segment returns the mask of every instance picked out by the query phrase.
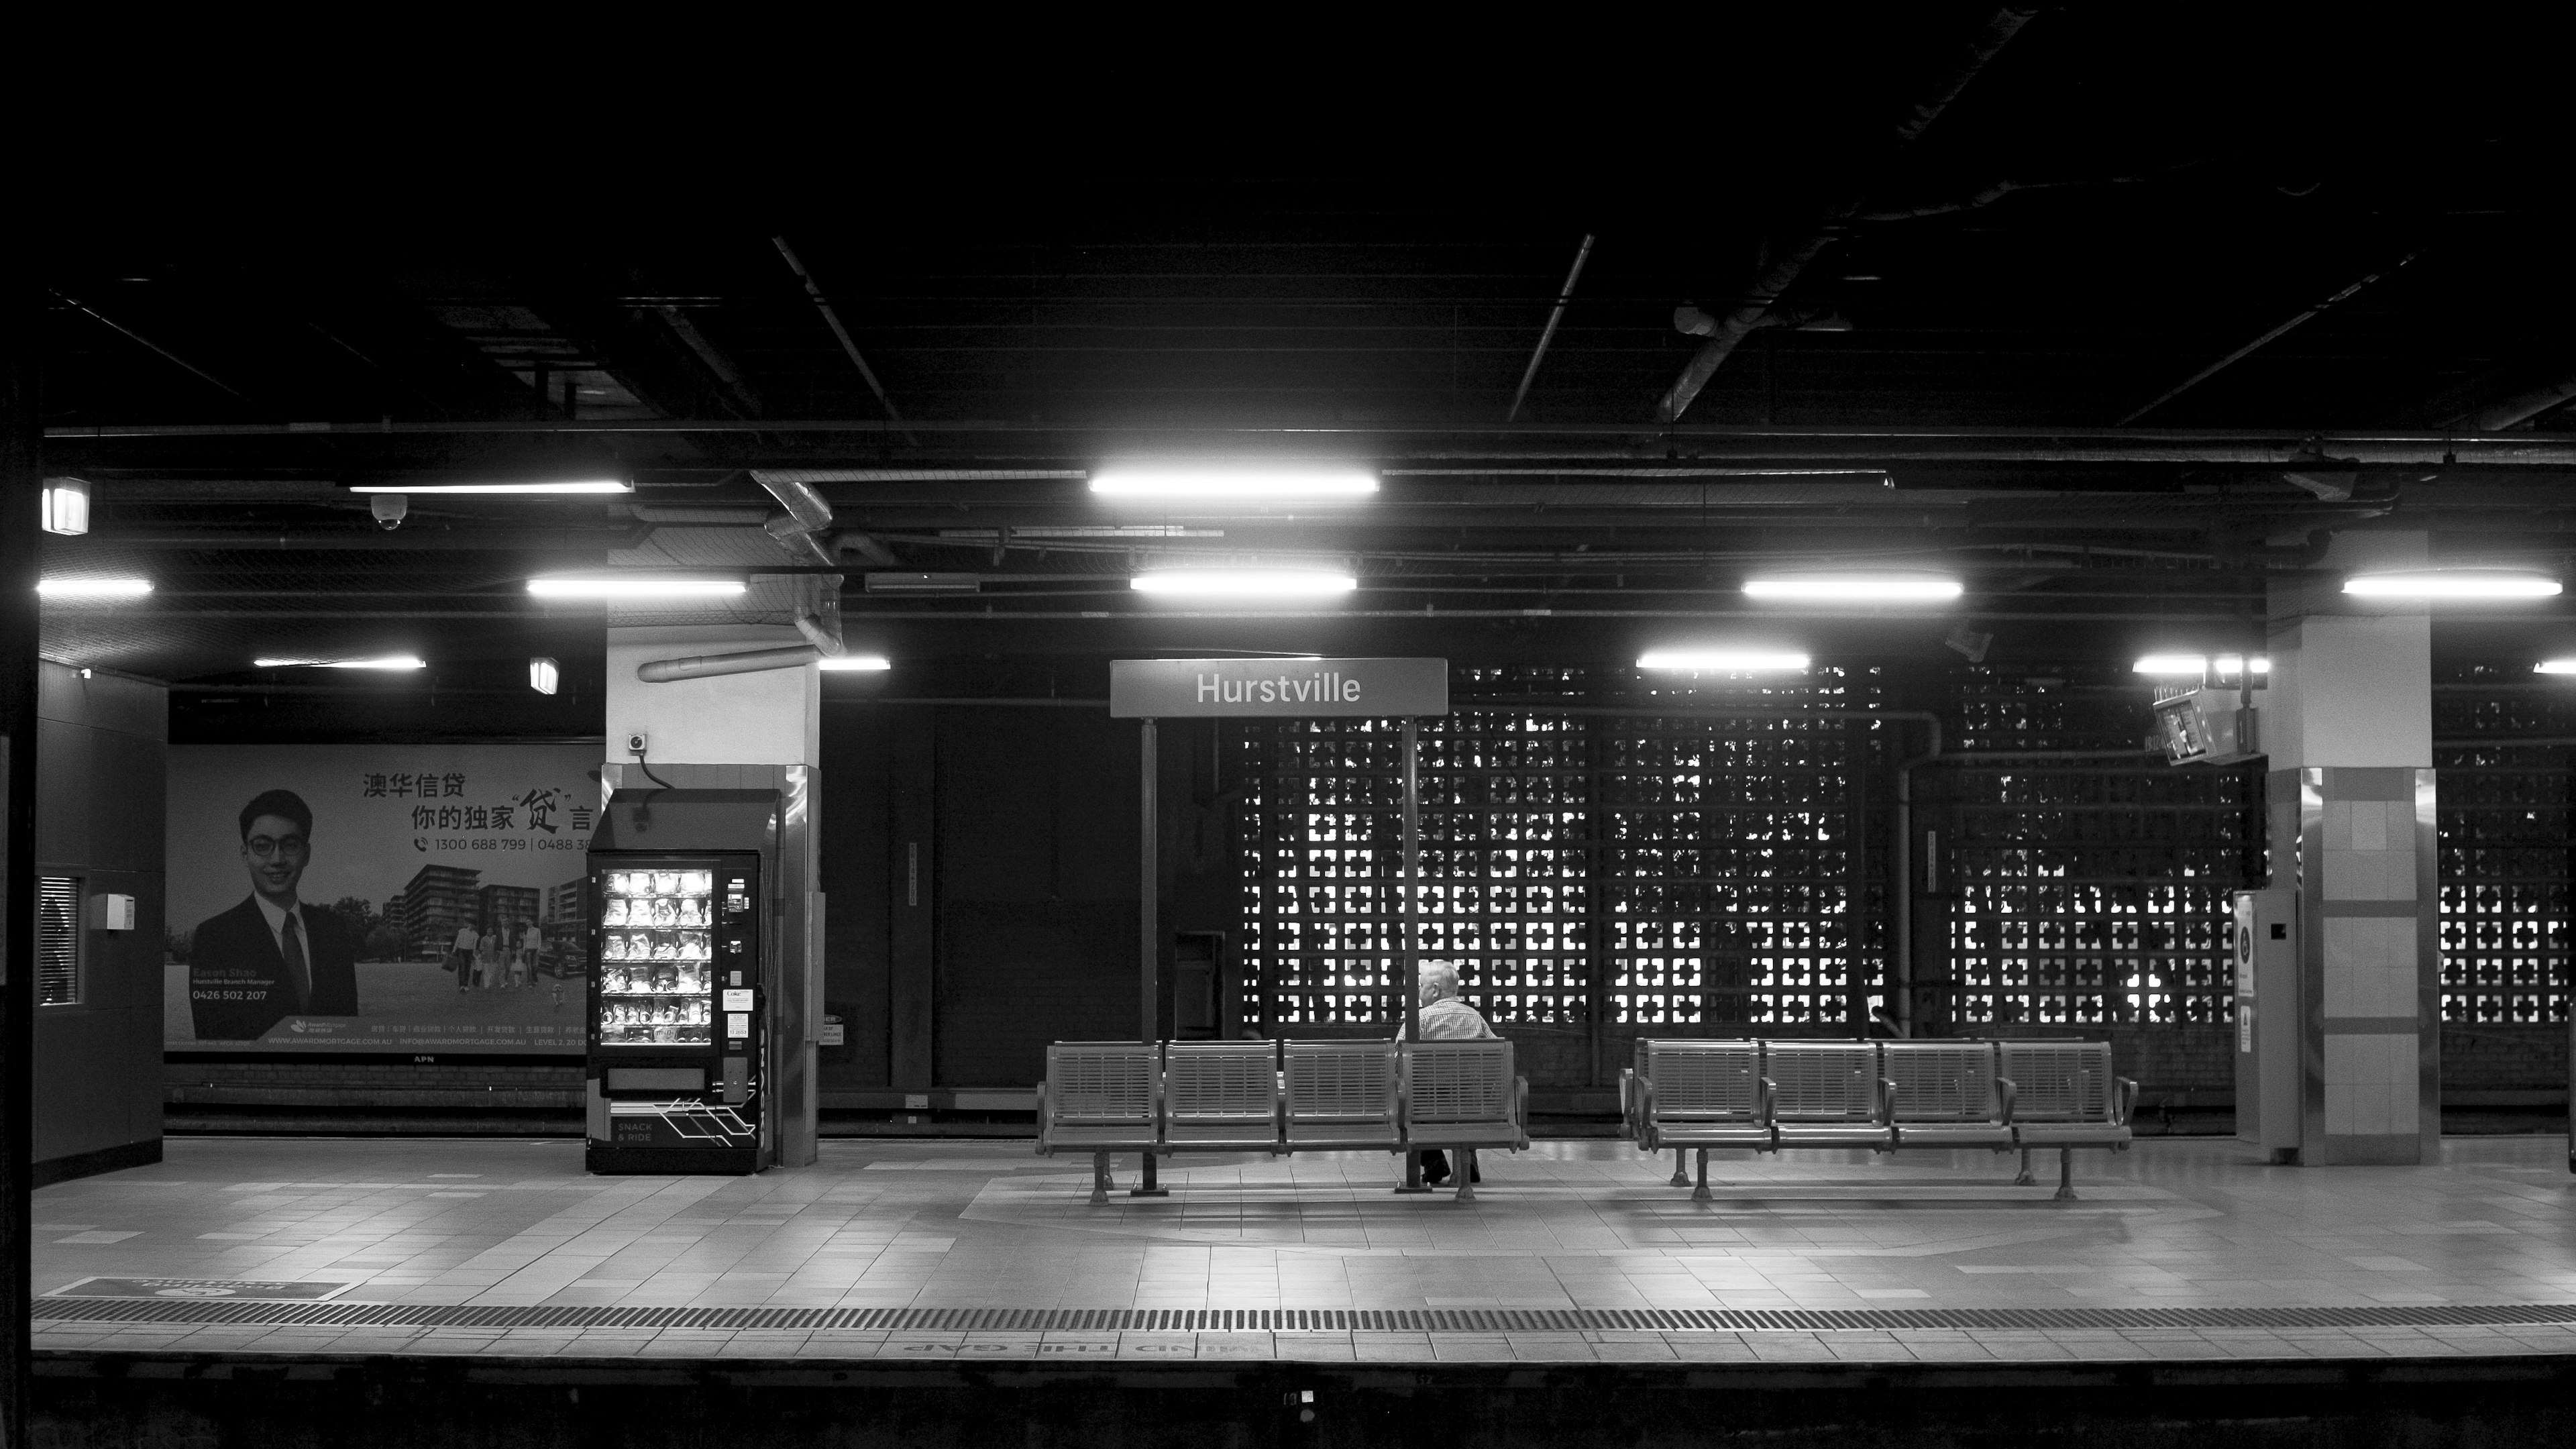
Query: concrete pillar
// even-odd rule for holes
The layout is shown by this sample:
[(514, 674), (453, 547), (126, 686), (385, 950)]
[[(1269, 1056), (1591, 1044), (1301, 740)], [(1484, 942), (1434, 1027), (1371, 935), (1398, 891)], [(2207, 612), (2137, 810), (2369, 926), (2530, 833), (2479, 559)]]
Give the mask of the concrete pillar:
[(647, 736), (646, 764), (674, 789), (777, 790), (780, 805), (775, 887), (777, 956), (766, 984), (771, 1005), (767, 1105), (776, 1165), (791, 1167), (813, 1163), (817, 1145), (817, 1031), (823, 1015), (823, 916), (815, 844), (821, 798), (819, 772), (820, 675), (811, 666), (661, 683), (639, 681), (636, 668), (650, 660), (792, 646), (804, 642), (792, 627), (731, 626), (608, 628), (604, 784), (613, 790), (653, 789), (627, 747), (632, 734)]
[(2410, 1164), (2438, 1161), (2440, 1008), (2434, 778), (2431, 754), (2430, 619), (2419, 600), (2353, 600), (2339, 591), (2351, 572), (2423, 566), (2426, 540), (2421, 534), (2370, 533), (2344, 536), (2315, 576), (2275, 585), (2270, 603), (2270, 684), (2260, 701), (2261, 742), (2268, 755), (2267, 798), (2273, 883), (2297, 892), (2300, 960), (2300, 1161), (2307, 1164)]

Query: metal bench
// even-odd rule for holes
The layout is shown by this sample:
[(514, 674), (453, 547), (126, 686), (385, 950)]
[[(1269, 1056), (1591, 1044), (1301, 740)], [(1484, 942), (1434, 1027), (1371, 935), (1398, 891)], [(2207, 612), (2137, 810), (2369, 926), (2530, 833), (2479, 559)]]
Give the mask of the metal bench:
[(1696, 1200), (1709, 1200), (1707, 1151), (1738, 1146), (1759, 1152), (1804, 1147), (1864, 1147), (1884, 1153), (1913, 1148), (1978, 1148), (2022, 1153), (2017, 1184), (2032, 1185), (2029, 1152), (2054, 1146), (2061, 1151), (2060, 1199), (2072, 1199), (2072, 1148), (2085, 1145), (2125, 1150), (2137, 1086), (2114, 1075), (2108, 1043), (1956, 1041), (1640, 1040), (1621, 1083), (1622, 1131), (1644, 1151), (1675, 1150), (1674, 1186), (1691, 1183), (1682, 1166), (1683, 1150), (1698, 1149)]
[(1110, 1153), (1118, 1151), (1152, 1152), (1161, 1142), (1159, 1047), (1151, 1043), (1061, 1042), (1048, 1046), (1046, 1077), (1037, 1085), (1037, 1155), (1088, 1151), (1094, 1158), (1093, 1202), (1108, 1201)]
[(1158, 1157), (1186, 1151), (1382, 1151), (1398, 1154), (1434, 1148), (1457, 1148), (1467, 1158), (1458, 1174), (1458, 1199), (1473, 1200), (1474, 1152), (1482, 1147), (1526, 1148), (1527, 1086), (1515, 1073), (1511, 1042), (1501, 1040), (1402, 1044), (1388, 1039), (1272, 1042), (1054, 1043), (1047, 1050), (1047, 1074), (1037, 1093), (1038, 1155), (1088, 1151), (1094, 1158), (1092, 1202), (1109, 1200), (1109, 1153), (1125, 1150)]
[(1476, 1150), (1481, 1147), (1526, 1148), (1526, 1082), (1515, 1075), (1512, 1043), (1507, 1040), (1401, 1042), (1397, 1055), (1400, 1064), (1398, 1098), (1399, 1151), (1457, 1148), (1462, 1160), (1454, 1166), (1457, 1201), (1472, 1201)]

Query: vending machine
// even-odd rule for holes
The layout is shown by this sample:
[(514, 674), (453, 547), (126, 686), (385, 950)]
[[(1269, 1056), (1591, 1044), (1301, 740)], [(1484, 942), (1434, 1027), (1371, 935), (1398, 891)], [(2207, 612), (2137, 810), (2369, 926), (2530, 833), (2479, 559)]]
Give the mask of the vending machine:
[(767, 1166), (762, 1118), (762, 862), (759, 853), (593, 850), (589, 862), (593, 932), (589, 982), (587, 1167), (594, 1173), (753, 1173)]
[(2234, 969), (2235, 1063), (2237, 1141), (2264, 1149), (2275, 1163), (2297, 1163), (2305, 1140), (2305, 1068), (2301, 1059), (2305, 1010), (2295, 889), (2275, 888), (2234, 893), (2231, 944)]

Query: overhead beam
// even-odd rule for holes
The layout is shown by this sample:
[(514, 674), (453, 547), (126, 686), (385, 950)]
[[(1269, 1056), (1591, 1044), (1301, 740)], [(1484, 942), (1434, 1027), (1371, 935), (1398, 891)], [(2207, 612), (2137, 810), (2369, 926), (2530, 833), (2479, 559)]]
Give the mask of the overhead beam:
[[(1866, 194), (1856, 194), (1828, 208), (1815, 227), (1801, 241), (1781, 252), (1758, 276), (1735, 308), (1720, 318), (1710, 336), (1657, 405), (1658, 420), (1674, 422), (1684, 414), (1730, 354), (1760, 326), (1772, 306), (1814, 260), (1866, 206)], [(2038, 7), (2006, 6), (1992, 13), (1956, 61), (1899, 120), (1893, 131), (1893, 145), (1877, 167), (1882, 170), (1933, 123), (2033, 16)]]

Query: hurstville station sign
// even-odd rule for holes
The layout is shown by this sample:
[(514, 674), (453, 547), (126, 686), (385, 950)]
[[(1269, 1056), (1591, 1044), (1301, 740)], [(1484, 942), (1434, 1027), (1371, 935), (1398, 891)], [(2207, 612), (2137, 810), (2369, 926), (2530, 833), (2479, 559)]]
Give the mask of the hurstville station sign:
[(1447, 660), (1434, 658), (1246, 659), (1112, 660), (1111, 713), (1113, 717), (1183, 718), (1202, 717), (1380, 717), (1448, 714)]

